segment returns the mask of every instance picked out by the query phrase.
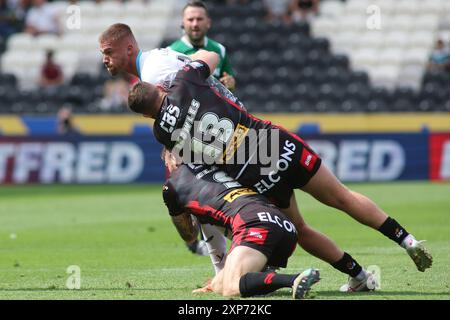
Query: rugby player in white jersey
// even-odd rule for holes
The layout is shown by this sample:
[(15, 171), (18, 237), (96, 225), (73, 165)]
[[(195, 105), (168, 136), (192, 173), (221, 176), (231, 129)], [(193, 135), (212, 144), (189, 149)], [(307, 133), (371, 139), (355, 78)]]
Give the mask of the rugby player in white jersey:
[[(201, 52), (190, 57), (169, 48), (159, 48), (148, 51), (144, 51), (140, 50), (129, 26), (119, 23), (110, 26), (107, 30), (102, 33), (99, 38), (100, 50), (103, 56), (103, 62), (109, 73), (113, 76), (123, 73), (127, 73), (137, 77), (142, 81), (168, 88), (178, 71), (193, 58), (201, 58)], [(200, 255), (207, 255), (209, 254), (216, 273), (222, 269), (225, 263), (224, 258), (226, 254), (226, 239), (221, 232), (215, 227), (208, 224), (203, 224), (201, 230), (206, 241), (196, 241), (192, 243), (187, 243), (188, 248), (193, 252)], [(211, 76), (209, 80), (211, 85), (235, 102), (238, 102), (231, 92), (216, 79)]]

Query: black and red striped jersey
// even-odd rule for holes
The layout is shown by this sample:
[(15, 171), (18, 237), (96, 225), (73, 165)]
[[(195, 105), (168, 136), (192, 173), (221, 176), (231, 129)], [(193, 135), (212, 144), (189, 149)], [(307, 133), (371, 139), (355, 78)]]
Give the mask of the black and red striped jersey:
[(205, 80), (209, 75), (209, 67), (203, 61), (192, 61), (177, 73), (154, 123), (154, 133), (157, 140), (182, 158), (183, 163), (215, 165), (244, 186), (251, 187), (263, 194), (273, 203), (282, 208), (289, 207), (294, 188), (301, 188), (306, 184), (319, 168), (321, 161), (318, 156), (302, 139), (269, 122), (256, 118), (209, 86)]
[(213, 88), (205, 81), (208, 77), (210, 72), (207, 64), (198, 60), (188, 64), (178, 72), (171, 86), (154, 123), (153, 131), (156, 139), (170, 150), (174, 149), (183, 154), (183, 159), (185, 163), (217, 165), (227, 164), (226, 171), (232, 176), (237, 176), (242, 169), (242, 165), (254, 154), (258, 154), (258, 148), (260, 144), (259, 137), (249, 132), (263, 132), (265, 140), (271, 128), (271, 123), (254, 117), (243, 109), (240, 105), (232, 101)]
[(170, 177), (163, 186), (163, 198), (171, 216), (175, 216), (184, 213), (188, 213), (196, 215), (201, 223), (208, 223), (230, 228), (232, 223), (233, 217), (244, 207), (251, 204), (261, 204), (267, 206), (271, 206), (265, 197), (259, 194), (253, 189), (243, 186), (215, 166), (211, 166), (187, 164), (183, 164), (179, 168), (172, 172)]

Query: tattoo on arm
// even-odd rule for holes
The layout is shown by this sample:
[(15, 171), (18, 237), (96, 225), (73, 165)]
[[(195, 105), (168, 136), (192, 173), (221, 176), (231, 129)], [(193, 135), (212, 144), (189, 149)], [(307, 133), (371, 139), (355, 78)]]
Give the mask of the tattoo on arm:
[(193, 241), (197, 238), (199, 231), (197, 224), (192, 221), (191, 215), (187, 213), (183, 213), (183, 214), (175, 216), (172, 216), (172, 221), (176, 228), (179, 234), (183, 240), (189, 243)]

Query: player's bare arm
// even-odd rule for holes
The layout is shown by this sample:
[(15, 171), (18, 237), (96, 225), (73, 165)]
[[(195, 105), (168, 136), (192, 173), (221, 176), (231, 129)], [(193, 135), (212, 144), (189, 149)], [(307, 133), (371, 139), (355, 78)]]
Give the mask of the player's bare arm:
[(189, 244), (193, 242), (197, 239), (199, 232), (198, 225), (192, 221), (191, 216), (190, 214), (186, 213), (182, 213), (182, 214), (175, 216), (171, 216), (173, 224), (174, 224), (179, 234), (184, 241)]
[(207, 64), (209, 68), (211, 73), (213, 73), (217, 66), (219, 62), (219, 56), (217, 53), (209, 51), (203, 50), (199, 50), (194, 54), (190, 56), (193, 60), (199, 60), (203, 61)]

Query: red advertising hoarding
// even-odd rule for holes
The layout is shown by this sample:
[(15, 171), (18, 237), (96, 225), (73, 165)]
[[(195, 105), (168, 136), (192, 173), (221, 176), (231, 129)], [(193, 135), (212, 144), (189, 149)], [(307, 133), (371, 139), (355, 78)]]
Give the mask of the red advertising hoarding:
[(431, 134), (429, 146), (430, 150), (430, 180), (450, 180), (450, 134)]

